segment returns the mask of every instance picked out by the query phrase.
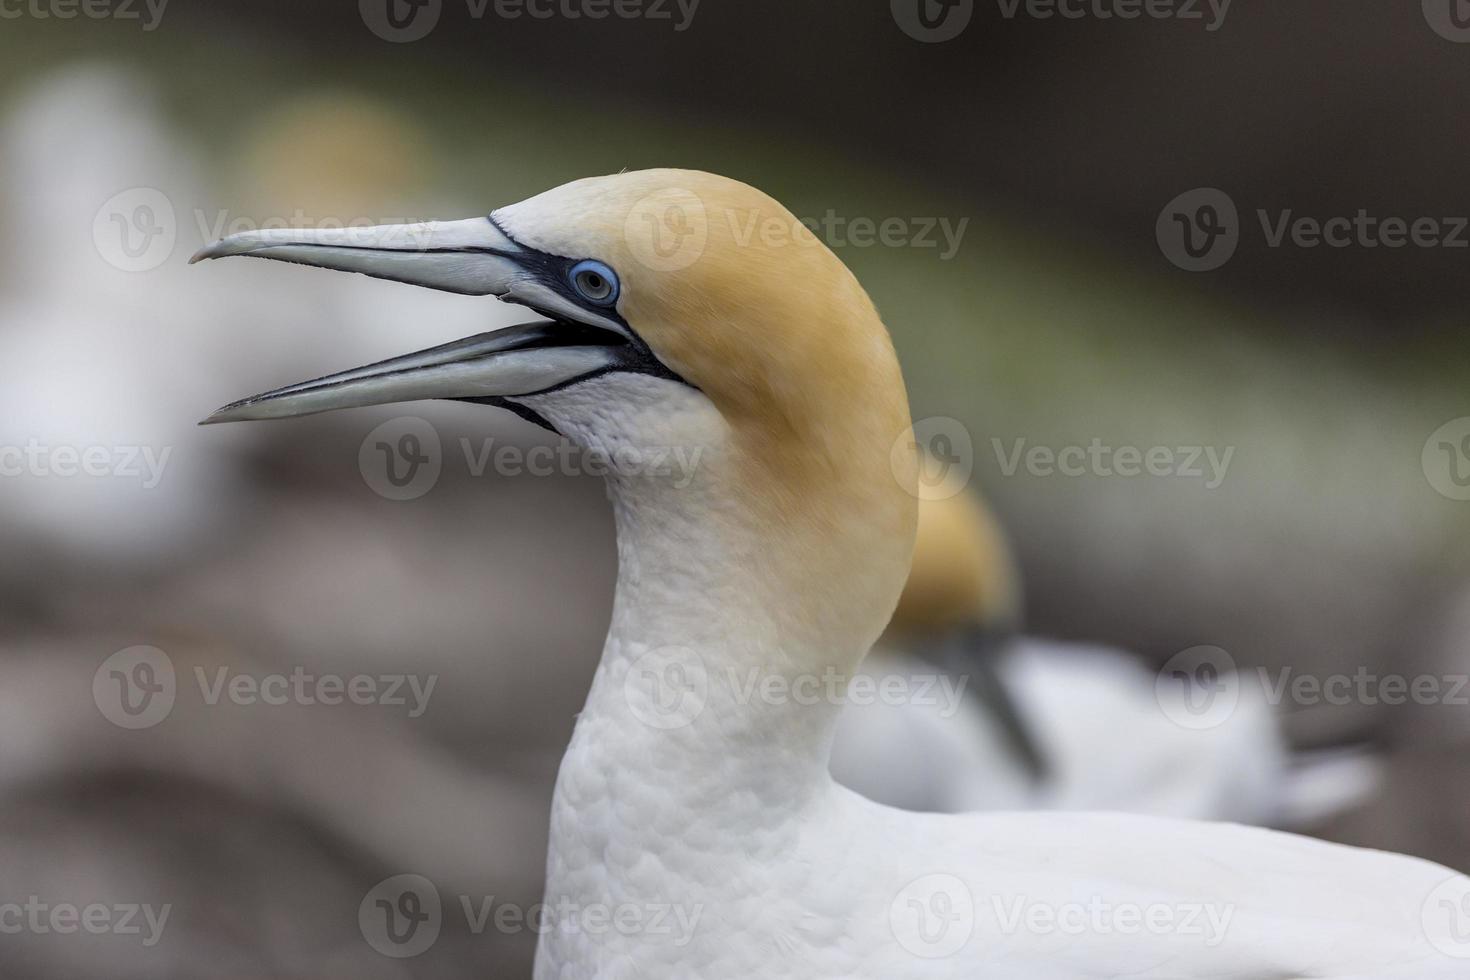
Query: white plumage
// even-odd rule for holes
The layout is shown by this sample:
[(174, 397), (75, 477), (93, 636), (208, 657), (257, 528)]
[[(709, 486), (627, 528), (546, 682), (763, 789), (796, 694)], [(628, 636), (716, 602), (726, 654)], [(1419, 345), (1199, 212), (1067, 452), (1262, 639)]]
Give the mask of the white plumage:
[[(699, 450), (692, 475), (613, 466), (607, 480), (617, 525), (620, 571), (611, 627), (591, 691), (562, 764), (552, 814), (546, 902), (554, 929), (542, 935), (535, 975), (543, 980), (720, 978), (999, 978), (1003, 980), (1279, 980), (1410, 975), (1428, 980), (1463, 978), (1470, 949), (1470, 880), (1426, 862), (1236, 826), (1106, 814), (919, 815), (875, 804), (834, 783), (827, 768), (841, 706), (832, 699), (794, 700), (788, 694), (814, 675), (851, 673), (889, 619), (908, 570), (915, 528), (914, 457), (906, 447), (907, 401), (891, 345), (871, 303), (842, 264), (816, 241), (742, 239), (739, 229), (797, 221), (776, 202), (735, 181), (686, 171), (647, 171), (577, 182), (479, 220), (414, 227), (415, 247), (389, 229), (375, 246), (361, 235), (238, 236), (202, 254), (276, 257), (528, 302), (556, 321), (246, 399), (219, 411), (213, 421), (259, 419), (380, 403), (409, 391), (498, 398), (611, 459), (643, 458), (661, 446)], [(613, 290), (580, 291), (576, 270), (592, 259)], [(563, 339), (595, 370), (572, 368)]]
[[(1154, 674), (1135, 658), (1116, 650), (1023, 638), (1013, 643), (997, 667), (1049, 765), (1040, 780), (1032, 778), (977, 699), (967, 696), (953, 702), (943, 686), (924, 702), (850, 704), (843, 716), (834, 748), (833, 773), (840, 782), (875, 800), (905, 809), (953, 813), (984, 810), (1103, 810), (1195, 819), (1215, 819), (1267, 825), (1278, 823), (1289, 806), (1292, 780), (1276, 717), (1264, 699), (1248, 691), (1227, 720), (1208, 728), (1185, 728), (1171, 719)], [(877, 685), (885, 676), (934, 677), (934, 665), (880, 648), (862, 667)]]

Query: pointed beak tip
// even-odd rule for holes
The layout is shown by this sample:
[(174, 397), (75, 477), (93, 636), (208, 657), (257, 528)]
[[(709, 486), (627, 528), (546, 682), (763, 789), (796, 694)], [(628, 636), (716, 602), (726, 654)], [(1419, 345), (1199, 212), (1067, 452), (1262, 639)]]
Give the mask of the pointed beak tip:
[(193, 265), (203, 261), (218, 258), (226, 254), (223, 239), (207, 245), (196, 252), (189, 260), (188, 264)]
[(230, 405), (216, 410), (198, 422), (197, 426), (210, 426), (239, 420), (237, 414), (238, 406)]

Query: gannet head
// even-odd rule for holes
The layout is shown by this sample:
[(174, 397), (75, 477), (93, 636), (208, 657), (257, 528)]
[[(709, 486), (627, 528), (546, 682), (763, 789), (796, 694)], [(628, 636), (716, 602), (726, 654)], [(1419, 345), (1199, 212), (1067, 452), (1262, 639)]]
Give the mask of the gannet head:
[[(914, 466), (906, 394), (890, 339), (865, 291), (839, 259), (775, 200), (740, 182), (700, 172), (655, 170), (580, 180), (477, 219), (348, 230), (275, 230), (237, 234), (201, 251), (198, 259), (246, 255), (351, 272), (464, 294), (492, 296), (533, 309), (545, 319), (266, 393), (223, 407), (205, 422), (272, 419), (382, 403), (434, 398), (477, 401), (511, 409), (596, 450), (678, 444), (702, 453), (696, 485), (660, 497), (658, 507), (700, 506), (704, 519), (724, 526), (723, 552), (759, 563), (773, 590), (801, 588), (809, 603), (796, 617), (817, 628), (852, 630), (854, 643), (872, 641), (887, 622), (907, 571), (915, 523)], [(652, 480), (644, 474), (614, 476), (628, 485)]]

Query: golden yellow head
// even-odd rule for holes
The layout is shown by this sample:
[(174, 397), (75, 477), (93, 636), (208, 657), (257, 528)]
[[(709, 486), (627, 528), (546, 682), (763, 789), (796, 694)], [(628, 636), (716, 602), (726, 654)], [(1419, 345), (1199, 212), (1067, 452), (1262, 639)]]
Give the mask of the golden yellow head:
[(764, 426), (767, 438), (801, 432), (822, 443), (824, 431), (855, 410), (855, 403), (876, 401), (886, 413), (883, 453), (909, 424), (903, 385), (890, 339), (866, 293), (844, 264), (779, 202), (740, 181), (696, 171), (660, 169), (578, 180), (494, 213), (493, 219), (518, 242), (555, 255), (600, 259), (623, 280), (619, 311), (666, 365), (705, 392), (732, 424)]
[(844, 554), (843, 560), (872, 563), (895, 542), (905, 564), (916, 518), (912, 459), (893, 448), (903, 443), (911, 421), (904, 384), (888, 332), (864, 289), (841, 260), (783, 205), (747, 184), (703, 172), (662, 169), (578, 180), (492, 214), (492, 219), (517, 243), (558, 256), (594, 258), (608, 265), (622, 280), (618, 311), (661, 361), (706, 395), (731, 427), (737, 450), (751, 463), (745, 474), (752, 500), (769, 504), (772, 518), (788, 525), (815, 521), (837, 541), (835, 522), (862, 521), (867, 555)]

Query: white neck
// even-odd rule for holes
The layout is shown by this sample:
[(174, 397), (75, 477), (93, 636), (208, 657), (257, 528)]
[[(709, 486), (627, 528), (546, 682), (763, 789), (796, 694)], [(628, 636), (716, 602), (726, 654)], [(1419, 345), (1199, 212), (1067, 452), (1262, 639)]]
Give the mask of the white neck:
[(637, 778), (667, 781), (670, 793), (688, 786), (692, 774), (718, 772), (730, 791), (782, 784), (787, 802), (823, 785), (838, 714), (847, 666), (856, 664), (866, 650), (823, 650), (823, 637), (811, 636), (789, 612), (802, 598), (775, 584), (768, 554), (737, 514), (712, 515), (709, 497), (697, 486), (676, 490), (664, 483), (611, 480), (618, 535), (619, 575), (610, 630), (583, 719), (608, 719), (616, 723), (620, 764), (648, 760), (651, 769)]
[[(635, 447), (645, 454), (659, 447), (699, 447), (698, 462), (673, 474), (615, 473), (607, 480), (617, 527), (619, 574), (610, 633), (585, 707), (563, 761), (553, 807), (547, 898), (600, 901), (610, 892), (631, 900), (654, 887), (667, 891), (681, 886), (663, 877), (654, 886), (641, 870), (645, 863), (690, 847), (738, 852), (754, 839), (775, 848), (801, 832), (812, 812), (832, 800), (833, 785), (827, 767), (846, 682), (887, 620), (908, 560), (901, 534), (870, 542), (874, 524), (810, 502), (790, 520), (774, 521), (764, 503), (780, 495), (778, 487), (751, 488), (751, 461), (726, 421), (699, 392), (669, 383), (614, 374), (530, 404), (583, 446), (612, 456)], [(696, 869), (699, 863), (671, 860), (669, 866)]]

